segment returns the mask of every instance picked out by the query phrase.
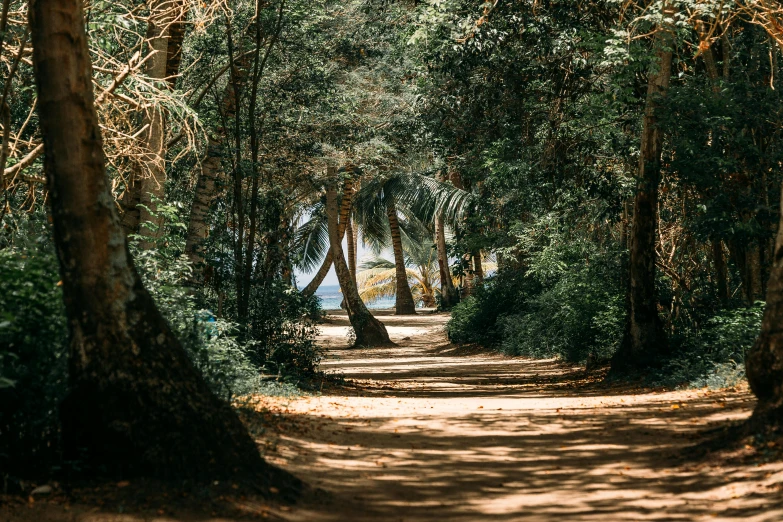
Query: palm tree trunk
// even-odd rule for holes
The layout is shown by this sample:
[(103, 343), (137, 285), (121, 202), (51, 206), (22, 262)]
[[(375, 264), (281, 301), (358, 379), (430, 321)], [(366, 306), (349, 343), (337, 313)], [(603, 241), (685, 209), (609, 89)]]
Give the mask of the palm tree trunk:
[(354, 227), (349, 214), (345, 229), (345, 233), (347, 237), (347, 248), (348, 264), (352, 279), (353, 279), (356, 284), (357, 270), (357, 257), (355, 236)]
[(69, 394), (61, 406), (62, 434), (66, 458), (77, 458), (87, 465), (113, 473), (213, 481), (216, 477), (257, 476), (267, 483), (281, 479), (293, 484), (295, 480), (265, 463), (252, 439), (229, 405), (215, 397), (194, 367), (137, 275), (111, 194), (92, 89), (92, 73), (81, 0), (38, 0), (30, 4), (29, 19), (34, 46), (33, 61), (38, 94), (38, 114), (45, 147), (45, 169), (71, 342), (69, 353)]
[(441, 292), (441, 307), (446, 310), (450, 309), (457, 304), (459, 298), (449, 270), (447, 249), (445, 235), (445, 227), (442, 215), (438, 214), (435, 222), (436, 228), (436, 242), (439, 268)]
[(376, 346), (392, 344), (384, 325), (373, 316), (366, 307), (360, 297), (356, 286), (351, 277), (342, 249), (342, 239), (339, 229), (339, 221), (336, 185), (332, 181), (327, 189), (326, 196), (327, 200), (326, 210), (328, 219), (329, 237), (336, 272), (347, 307), (348, 315), (356, 337), (355, 346)]
[(472, 295), (474, 290), (474, 273), (472, 265), (472, 256), (468, 255), (463, 257), (463, 264), (467, 264), (467, 268), (463, 277), (463, 286), (462, 284), (463, 289), (462, 296), (463, 298), (468, 297)]
[[(345, 229), (345, 233), (347, 237), (347, 248), (348, 264), (352, 279), (356, 285), (357, 279), (357, 265), (356, 240), (353, 223), (349, 214)], [(345, 300), (343, 299), (340, 305), (342, 309), (346, 308)]]
[[(348, 218), (352, 207), (353, 185), (353, 180), (349, 178), (345, 180), (342, 200), (339, 217), (339, 225), (340, 243), (342, 243), (347, 228)], [(301, 291), (304, 296), (312, 296), (320, 286), (327, 275), (333, 263), (333, 253), (330, 247), (320, 268), (309, 284)], [(327, 172), (329, 179), (333, 179), (336, 174), (336, 168), (328, 167)]]
[(395, 315), (415, 315), (416, 311), (415, 304), (409, 284), (403, 250), (402, 246), (401, 235), (396, 208), (393, 201), (389, 201), (387, 212), (390, 226), (395, 265), (396, 283)]
[[(647, 367), (654, 363), (662, 353), (667, 352), (667, 342), (657, 310), (655, 254), (658, 204), (658, 187), (660, 179), (662, 144), (662, 132), (659, 128), (656, 114), (660, 97), (667, 93), (671, 76), (673, 38), (670, 27), (660, 27), (655, 37), (657, 60), (648, 77), (648, 88), (643, 127), (637, 191), (634, 200), (630, 245), (630, 306), (623, 343), (612, 361), (612, 370), (619, 371), (626, 369)], [(673, 10), (668, 6), (664, 6), (666, 13), (672, 16)]]

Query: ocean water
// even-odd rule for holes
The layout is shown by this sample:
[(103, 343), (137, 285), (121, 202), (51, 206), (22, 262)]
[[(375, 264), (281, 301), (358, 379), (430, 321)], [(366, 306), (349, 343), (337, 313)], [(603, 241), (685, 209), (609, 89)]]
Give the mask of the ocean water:
[[(342, 301), (342, 296), (339, 285), (323, 285), (316, 290), (316, 294), (321, 300), (322, 309), (327, 310), (336, 310), (340, 308), (340, 304)], [(395, 300), (393, 297), (376, 301), (372, 303), (368, 303), (367, 307), (371, 309), (376, 309), (393, 308), (395, 304)]]

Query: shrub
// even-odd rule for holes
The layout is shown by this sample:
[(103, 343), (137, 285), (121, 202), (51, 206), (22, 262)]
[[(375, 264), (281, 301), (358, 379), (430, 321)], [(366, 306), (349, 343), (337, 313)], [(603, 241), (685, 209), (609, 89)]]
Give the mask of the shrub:
[(322, 315), (318, 298), (314, 296), (308, 297), (304, 296), (294, 288), (278, 280), (273, 280), (257, 286), (251, 294), (251, 307), (248, 327), (249, 339), (247, 346), (248, 351), (257, 366), (291, 381), (297, 381), (315, 375), (322, 356), (322, 349), (316, 344), (317, 326), (316, 320)]
[(571, 362), (584, 362), (590, 353), (599, 360), (608, 360), (617, 348), (621, 339), (624, 315), (622, 297), (612, 280), (599, 273), (602, 267), (576, 266), (556, 282), (551, 288), (529, 298), (527, 312), (520, 314), (505, 316), (500, 321), (502, 335), (501, 350), (510, 355), (521, 355), (540, 358), (556, 357)]
[(721, 311), (707, 322), (702, 330), (689, 332), (685, 335), (671, 340), (674, 347), (674, 355), (653, 378), (654, 383), (667, 386), (724, 388), (736, 385), (745, 379), (744, 363), (745, 355), (758, 337), (765, 304), (759, 301), (752, 306)]
[(67, 326), (59, 279), (57, 262), (47, 241), (43, 240), (17, 248), (0, 249), (0, 470), (21, 474), (45, 466), (56, 458), (59, 431), (58, 407), (67, 387)]
[(616, 252), (598, 252), (586, 250), (586, 246), (577, 244), (554, 248), (546, 248), (528, 257), (526, 267), (504, 270), (477, 289), (476, 293), (455, 307), (447, 327), (450, 339), (455, 342), (474, 342), (497, 348), (507, 354), (543, 358), (555, 357), (572, 362), (585, 361), (590, 354), (600, 360), (608, 360), (621, 342), (624, 313), (619, 257)]
[(450, 341), (458, 343), (478, 343), (492, 347), (502, 340), (501, 317), (519, 312), (526, 307), (524, 296), (535, 292), (539, 285), (532, 279), (526, 278), (524, 272), (507, 269), (488, 279), (481, 285), (476, 288), (474, 294), (464, 299), (453, 308), (451, 317), (446, 327)]

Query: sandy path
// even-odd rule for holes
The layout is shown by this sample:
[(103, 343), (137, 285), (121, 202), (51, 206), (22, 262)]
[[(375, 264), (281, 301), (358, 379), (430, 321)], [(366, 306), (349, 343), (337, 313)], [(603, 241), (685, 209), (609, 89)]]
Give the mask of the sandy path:
[(279, 514), (292, 521), (364, 520), (384, 521), (639, 520), (716, 520), (783, 521), (783, 465), (759, 462), (683, 460), (680, 449), (693, 445), (706, 426), (748, 416), (754, 403), (747, 391), (642, 393), (586, 386), (575, 373), (551, 361), (533, 361), (494, 355), (456, 353), (443, 336), (444, 315), (422, 315), (412, 318), (382, 317), (399, 348), (346, 350), (346, 321), (340, 317), (324, 327), (321, 339), (330, 349), (324, 368), (344, 374), (348, 384), (319, 396), (294, 399), (265, 399), (264, 404), (279, 421), (279, 438), (266, 457), (327, 492)]

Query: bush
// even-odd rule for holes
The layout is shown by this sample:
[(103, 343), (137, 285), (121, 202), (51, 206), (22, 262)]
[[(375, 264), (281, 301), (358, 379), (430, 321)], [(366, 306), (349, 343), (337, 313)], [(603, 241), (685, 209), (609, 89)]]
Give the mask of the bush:
[(248, 352), (257, 366), (284, 379), (297, 382), (316, 373), (323, 354), (316, 342), (317, 321), (322, 314), (317, 296), (306, 297), (294, 288), (278, 280), (273, 280), (257, 286), (251, 294), (251, 308), (248, 328), (249, 338), (247, 345)]
[[(0, 250), (0, 471), (20, 477), (51, 468), (59, 459), (59, 405), (67, 393), (68, 330), (57, 262), (51, 240), (45, 236), (33, 243), (20, 236)], [(269, 303), (254, 310), (251, 335), (268, 337), (239, 341), (243, 338), (240, 326), (218, 318), (198, 306), (199, 297), (186, 283), (192, 272), (187, 260), (177, 253), (181, 247), (179, 238), (165, 238), (157, 250), (135, 252), (136, 266), (158, 307), (211, 388), (219, 396), (229, 401), (240, 395), (258, 392), (290, 395), (293, 391), (291, 384), (262, 382), (262, 369), (298, 380), (303, 373), (316, 371), (321, 354), (315, 343), (316, 326), (309, 318), (319, 315), (317, 299), (302, 299), (297, 292), (287, 292), (281, 287), (277, 294), (268, 293)]]
[(455, 307), (447, 327), (450, 339), (454, 342), (473, 342), (497, 348), (507, 354), (543, 358), (555, 357), (572, 362), (585, 361), (590, 354), (600, 360), (608, 360), (621, 342), (624, 317), (623, 296), (619, 274), (620, 265), (617, 253), (585, 252), (583, 245), (568, 245), (560, 248), (546, 248), (528, 258), (528, 263), (524, 268), (504, 270), (477, 289), (476, 293)]
[(759, 333), (765, 304), (759, 301), (752, 306), (722, 311), (708, 321), (703, 329), (672, 340), (675, 354), (653, 378), (655, 383), (667, 386), (723, 388), (736, 385), (745, 379), (744, 361), (746, 353), (753, 345)]
[(56, 458), (59, 432), (58, 407), (67, 387), (67, 325), (59, 280), (57, 263), (49, 244), (45, 240), (37, 244), (30, 244), (20, 248), (8, 248), (0, 250), (0, 470), (21, 474), (44, 468)]
[(525, 296), (536, 291), (539, 285), (532, 279), (526, 278), (524, 272), (507, 269), (488, 279), (481, 285), (476, 288), (474, 294), (464, 299), (453, 308), (451, 317), (446, 327), (449, 339), (457, 343), (477, 343), (489, 346), (496, 346), (503, 338), (501, 319), (505, 315), (514, 314), (526, 308)]
[(622, 336), (624, 313), (622, 297), (612, 280), (601, 274), (601, 266), (577, 266), (558, 280), (551, 288), (529, 298), (526, 313), (502, 317), (500, 322), (502, 334), (501, 350), (510, 355), (520, 355), (539, 358), (555, 357), (571, 362), (584, 362), (590, 354), (599, 360), (608, 360), (617, 348)]

